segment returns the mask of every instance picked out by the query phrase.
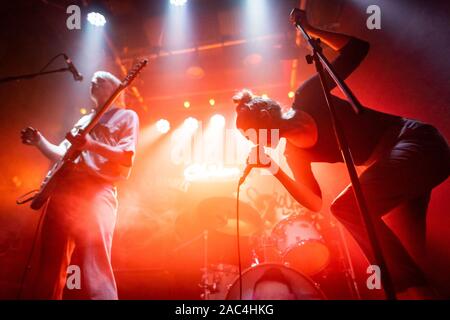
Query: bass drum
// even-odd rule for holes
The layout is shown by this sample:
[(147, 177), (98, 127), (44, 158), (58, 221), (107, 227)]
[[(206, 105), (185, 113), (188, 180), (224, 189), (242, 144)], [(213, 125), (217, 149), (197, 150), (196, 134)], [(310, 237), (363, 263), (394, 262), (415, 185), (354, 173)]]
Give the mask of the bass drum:
[[(292, 291), (288, 299), (293, 300), (326, 300), (325, 296), (319, 288), (311, 279), (291, 268), (281, 264), (269, 263), (263, 263), (247, 269), (242, 273), (242, 300), (256, 300), (259, 293), (254, 293), (255, 285), (259, 280), (257, 288), (259, 290), (263, 275), (267, 281), (264, 290), (271, 296), (260, 296), (261, 299), (268, 300), (286, 299), (282, 291), (278, 297), (276, 292), (280, 290), (287, 290), (286, 286)], [(239, 276), (237, 276), (230, 287), (226, 297), (227, 300), (239, 300)], [(266, 277), (270, 273), (275, 273), (277, 277)]]
[(324, 242), (322, 237), (312, 223), (296, 216), (292, 216), (279, 222), (272, 231), (272, 236), (275, 240), (278, 249), (282, 256), (283, 263), (306, 275), (312, 276), (320, 272), (326, 268), (330, 260), (330, 253), (328, 248)]

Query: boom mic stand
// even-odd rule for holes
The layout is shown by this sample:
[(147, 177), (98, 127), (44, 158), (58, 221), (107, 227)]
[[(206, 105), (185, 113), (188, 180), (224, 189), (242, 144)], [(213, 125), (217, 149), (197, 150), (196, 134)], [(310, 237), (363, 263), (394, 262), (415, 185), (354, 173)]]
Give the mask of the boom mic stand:
[(330, 91), (327, 86), (324, 70), (325, 69), (347, 98), (353, 109), (356, 114), (360, 114), (362, 111), (361, 105), (352, 92), (342, 79), (338, 76), (334, 69), (322, 52), (322, 48), (320, 43), (320, 39), (313, 39), (306, 31), (299, 21), (300, 15), (302, 14), (300, 9), (294, 8), (290, 14), (291, 21), (293, 21), (295, 25), (312, 48), (312, 55), (307, 55), (306, 58), (308, 64), (314, 63), (320, 78), (321, 83), (326, 102), (329, 110), (332, 123), (337, 142), (344, 162), (348, 171), (354, 194), (363, 223), (368, 235), (374, 256), (374, 260), (381, 270), (381, 280), (385, 294), (387, 299), (392, 300), (396, 299), (395, 291), (390, 274), (387, 267), (375, 229), (375, 222), (373, 218), (370, 214), (365, 200), (350, 149), (346, 138), (337, 116), (335, 108), (332, 102)]
[[(56, 73), (65, 72), (67, 71), (72, 73), (75, 71), (73, 66), (72, 64), (72, 68), (68, 65), (67, 67), (63, 68), (54, 69), (50, 70), (46, 70), (49, 65), (55, 61), (58, 57), (63, 56), (66, 61), (66, 64), (68, 64), (68, 59), (67, 55), (63, 53), (60, 53), (55, 56), (38, 72), (19, 75), (13, 76), (4, 77), (0, 78), (0, 84), (3, 83), (14, 81), (24, 80), (29, 79), (35, 78), (35, 77), (44, 75)], [(76, 81), (80, 81), (83, 79), (82, 78), (80, 74), (79, 76), (81, 77), (79, 80), (75, 78)]]
[(67, 66), (66, 68), (62, 68), (51, 70), (40, 72), (33, 73), (15, 76), (11, 76), (2, 78), (0, 78), (0, 83), (1, 83), (20, 80), (29, 79), (33, 78), (37, 76), (41, 76), (43, 75), (61, 72), (71, 71), (70, 70)]

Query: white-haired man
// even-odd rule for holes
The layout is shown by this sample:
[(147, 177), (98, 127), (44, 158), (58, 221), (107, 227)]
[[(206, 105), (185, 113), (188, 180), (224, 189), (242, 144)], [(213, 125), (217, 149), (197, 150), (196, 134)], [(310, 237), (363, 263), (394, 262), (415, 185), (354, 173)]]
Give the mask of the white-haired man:
[(137, 114), (133, 110), (128, 110), (118, 101), (103, 115), (99, 122), (84, 139), (79, 135), (79, 131), (93, 116), (98, 108), (102, 106), (121, 82), (109, 72), (99, 71), (94, 74), (91, 83), (91, 97), (95, 105), (91, 113), (82, 117), (59, 145), (52, 144), (36, 129), (29, 127), (21, 131), (22, 143), (36, 147), (48, 158), (54, 161), (63, 156), (69, 146), (73, 145), (83, 153), (76, 159), (72, 170), (61, 181), (47, 204), (40, 237), (41, 245), (37, 276), (33, 286), (33, 299), (62, 299), (69, 265), (75, 265), (74, 270), (80, 270), (80, 296), (87, 299), (118, 299), (116, 285), (111, 264), (111, 246), (116, 219), (117, 203), (115, 182), (128, 178), (135, 154), (139, 123)]

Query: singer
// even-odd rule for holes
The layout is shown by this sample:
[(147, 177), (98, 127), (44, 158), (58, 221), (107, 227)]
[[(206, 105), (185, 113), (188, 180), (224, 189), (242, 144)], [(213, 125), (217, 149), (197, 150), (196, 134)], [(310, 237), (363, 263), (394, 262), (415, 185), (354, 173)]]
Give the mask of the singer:
[[(426, 212), (432, 189), (447, 179), (450, 171), (450, 152), (446, 140), (433, 126), (418, 121), (380, 112), (364, 107), (362, 114), (356, 115), (348, 102), (332, 95), (337, 114), (349, 143), (355, 163), (368, 167), (360, 176), (362, 188), (370, 213), (376, 217), (376, 230), (399, 298), (423, 298), (432, 297), (432, 290), (428, 284), (423, 273), (396, 236), (381, 218), (396, 208), (404, 209), (412, 223), (416, 225), (421, 232), (417, 234), (418, 244), (424, 247)], [(280, 136), (287, 140), (285, 156), (294, 176), (293, 180), (280, 169), (274, 175), (300, 204), (313, 211), (319, 211), (322, 206), (321, 190), (311, 170), (311, 162), (342, 163), (318, 73), (298, 87), (292, 108), (283, 114), (279, 103), (273, 100), (256, 96), (249, 90), (243, 90), (234, 96), (233, 100), (237, 105), (237, 127), (242, 130), (277, 129)], [(357, 68), (368, 52), (369, 43), (347, 35), (320, 30), (308, 24), (306, 17), (302, 17), (302, 24), (310, 35), (317, 38), (340, 54), (332, 63), (338, 74), (345, 79)], [(349, 184), (332, 203), (331, 211), (353, 236), (369, 260), (373, 261), (369, 240), (361, 220), (352, 189)], [(333, 89), (336, 85), (327, 73), (328, 88)], [(266, 146), (275, 147), (269, 140)]]
[(122, 94), (116, 101), (110, 110), (106, 112), (91, 132), (84, 138), (77, 134), (95, 113), (96, 109), (102, 106), (121, 82), (109, 72), (99, 71), (94, 74), (91, 84), (91, 97), (95, 106), (91, 113), (81, 118), (64, 140), (58, 145), (51, 144), (39, 131), (30, 127), (22, 130), (22, 142), (35, 147), (50, 160), (56, 160), (62, 156), (71, 144), (83, 152), (75, 161), (73, 168), (67, 174), (47, 203), (40, 237), (41, 241), (40, 257), (36, 279), (33, 288), (33, 299), (62, 299), (65, 284), (68, 265), (77, 265), (81, 272), (81, 285), (80, 296), (85, 299), (117, 299), (117, 289), (111, 265), (111, 249), (113, 233), (116, 221), (117, 203), (115, 182), (128, 178), (133, 162), (136, 146), (139, 122), (135, 111), (125, 109)]

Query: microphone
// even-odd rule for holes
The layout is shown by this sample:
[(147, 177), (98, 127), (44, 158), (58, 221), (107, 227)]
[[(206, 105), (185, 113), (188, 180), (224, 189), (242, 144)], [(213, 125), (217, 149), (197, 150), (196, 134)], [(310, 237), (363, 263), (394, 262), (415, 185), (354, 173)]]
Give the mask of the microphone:
[(83, 78), (82, 74), (78, 72), (71, 59), (65, 54), (63, 54), (65, 61), (68, 67), (69, 72), (71, 72), (73, 76), (75, 81), (82, 81), (83, 79)]
[(247, 177), (251, 171), (254, 167), (254, 165), (250, 164), (247, 163), (247, 165), (240, 179), (239, 180), (238, 184), (239, 186), (243, 184), (245, 181)]
[[(238, 184), (239, 186), (243, 184), (245, 181), (247, 177), (253, 168), (257, 167), (257, 165), (259, 162), (259, 150), (260, 146), (259, 145), (255, 145), (250, 152), (246, 162), (247, 164), (241, 177), (239, 180)], [(256, 153), (256, 157), (257, 161), (255, 166), (254, 162), (252, 165), (249, 160), (251, 156), (255, 151)]]

